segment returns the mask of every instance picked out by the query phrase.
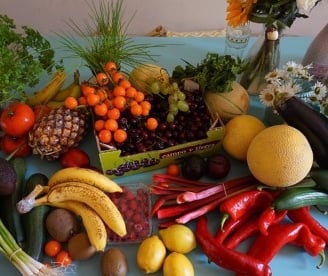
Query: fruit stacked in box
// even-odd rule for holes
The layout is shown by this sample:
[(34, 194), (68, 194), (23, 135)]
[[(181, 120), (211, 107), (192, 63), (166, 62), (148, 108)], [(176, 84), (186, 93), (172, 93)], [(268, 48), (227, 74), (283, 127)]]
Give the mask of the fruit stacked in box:
[(90, 106), (93, 113), (93, 119), (100, 160), (104, 173), (110, 177), (122, 176), (163, 167), (173, 160), (177, 160), (189, 153), (202, 152), (208, 155), (218, 150), (223, 133), (222, 127), (216, 118), (212, 118), (199, 88), (188, 90), (183, 85), (171, 80), (165, 69), (158, 66), (149, 64), (136, 67), (131, 73), (129, 78), (123, 75), (112, 62), (108, 62), (105, 67), (105, 73), (97, 73), (96, 82), (82, 82), (83, 101)]

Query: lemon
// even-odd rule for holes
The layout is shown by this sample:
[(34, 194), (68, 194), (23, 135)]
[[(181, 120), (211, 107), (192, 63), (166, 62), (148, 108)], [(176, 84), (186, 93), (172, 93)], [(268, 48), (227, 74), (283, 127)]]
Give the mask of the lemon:
[(248, 147), (251, 142), (256, 135), (264, 129), (266, 128), (263, 122), (256, 117), (255, 116), (246, 114), (247, 115), (240, 115), (233, 118), (225, 124), (225, 134), (223, 138), (222, 144), (223, 148), (229, 155), (238, 160), (242, 161), (246, 161)]
[(139, 246), (137, 252), (137, 263), (140, 269), (146, 274), (154, 273), (158, 271), (162, 268), (163, 263), (166, 256), (166, 249), (163, 243), (159, 238), (157, 235), (152, 235), (154, 236), (149, 237), (142, 241), (142, 242)]
[(196, 246), (196, 239), (194, 234), (189, 227), (186, 226), (182, 224), (174, 224), (164, 229), (159, 230), (159, 236), (168, 250), (184, 254), (189, 252), (193, 250)]
[(194, 269), (192, 264), (188, 258), (188, 257), (183, 254), (175, 252), (171, 252), (165, 259), (163, 266), (163, 276), (193, 276), (194, 274)]
[(311, 168), (313, 163), (313, 153), (309, 143), (303, 133), (293, 127), (286, 125), (276, 125), (265, 129), (254, 138), (249, 147), (247, 154), (247, 164), (253, 176), (266, 185), (278, 187), (283, 187), (293, 185), (299, 182), (307, 175)]

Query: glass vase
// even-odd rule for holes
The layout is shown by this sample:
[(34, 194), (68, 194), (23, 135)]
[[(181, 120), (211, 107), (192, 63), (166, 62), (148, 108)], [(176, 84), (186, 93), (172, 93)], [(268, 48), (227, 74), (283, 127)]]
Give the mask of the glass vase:
[(274, 70), (279, 66), (280, 54), (280, 44), (279, 46), (281, 31), (273, 27), (266, 27), (263, 32), (258, 38), (248, 54), (248, 57), (246, 57), (248, 64), (245, 71), (241, 74), (240, 84), (247, 90), (250, 95), (258, 95), (261, 91), (266, 85), (265, 76), (270, 72)]
[(230, 55), (237, 58), (243, 58), (244, 54), (244, 51), (248, 44), (250, 36), (250, 24), (251, 23), (247, 22), (245, 24), (239, 25), (235, 27), (229, 26), (228, 25), (226, 29), (225, 48), (225, 53), (226, 55)]

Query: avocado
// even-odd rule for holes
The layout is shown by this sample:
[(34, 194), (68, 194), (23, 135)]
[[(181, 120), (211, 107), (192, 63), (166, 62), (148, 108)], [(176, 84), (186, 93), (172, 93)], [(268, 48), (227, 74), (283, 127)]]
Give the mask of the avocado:
[(15, 170), (13, 166), (9, 161), (5, 159), (0, 157), (0, 195), (9, 195), (11, 194), (15, 191), (16, 187), (16, 183), (17, 177)]

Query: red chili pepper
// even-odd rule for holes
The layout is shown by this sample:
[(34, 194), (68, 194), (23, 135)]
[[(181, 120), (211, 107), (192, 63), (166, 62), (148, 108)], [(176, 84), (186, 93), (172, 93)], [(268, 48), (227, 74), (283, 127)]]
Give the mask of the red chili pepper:
[(259, 232), (258, 223), (258, 219), (257, 217), (253, 217), (250, 219), (244, 224), (235, 231), (225, 240), (224, 244), (227, 248), (231, 249), (235, 249), (238, 245), (247, 239)]
[(288, 216), (292, 221), (296, 222), (300, 222), (305, 224), (310, 228), (313, 233), (319, 236), (323, 239), (324, 239), (327, 245), (328, 245), (328, 229), (323, 226), (320, 222), (311, 215), (310, 210), (310, 206), (305, 206), (307, 207), (302, 207), (297, 209), (291, 210), (288, 211)]
[[(252, 236), (256, 234), (262, 234), (263, 228), (261, 231), (260, 221), (263, 213), (259, 216), (254, 216), (239, 228), (235, 231), (232, 234), (226, 241), (224, 244), (227, 247), (232, 249), (237, 247), (239, 244)], [(286, 214), (286, 211), (278, 212), (274, 216), (270, 216), (270, 223), (264, 223), (264, 221), (262, 221), (263, 224), (268, 226), (279, 223), (284, 219), (286, 215)], [(267, 231), (267, 227), (266, 230), (264, 231)]]
[(228, 220), (224, 223), (223, 227), (219, 227), (214, 237), (217, 243), (224, 243), (225, 239), (232, 233), (238, 229), (243, 228), (244, 228), (244, 224), (248, 222), (251, 216), (250, 214), (246, 214), (240, 218), (236, 220), (232, 219), (233, 218), (228, 218)]
[(279, 224), (271, 225), (268, 230), (268, 235), (258, 235), (256, 239), (255, 239), (247, 253), (249, 255), (261, 261), (267, 265), (285, 244), (292, 243), (296, 245), (301, 246), (312, 256), (316, 256), (322, 253), (325, 247), (325, 243), (323, 239), (311, 233), (309, 229), (305, 224), (301, 223), (289, 223), (287, 224)]
[(239, 218), (247, 213), (260, 211), (270, 206), (273, 200), (273, 194), (268, 191), (262, 190), (249, 190), (251, 191), (246, 191), (236, 195), (225, 200), (220, 206), (220, 212), (225, 214), (234, 219), (238, 219)]
[(271, 207), (268, 207), (261, 213), (258, 221), (258, 227), (261, 234), (266, 235), (268, 234), (267, 229), (273, 224), (279, 222), (286, 216), (287, 212), (286, 210), (278, 211)]
[(210, 233), (207, 227), (207, 218), (204, 216), (198, 218), (196, 225), (196, 236), (198, 243), (201, 247), (203, 251), (209, 259), (209, 260), (222, 267), (233, 271), (249, 275), (260, 276), (268, 276), (272, 274), (270, 266), (244, 253), (232, 250), (227, 248), (221, 244), (216, 242), (214, 238)]

